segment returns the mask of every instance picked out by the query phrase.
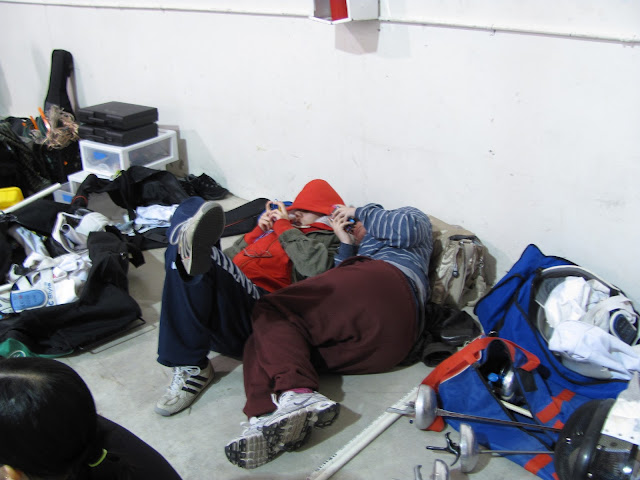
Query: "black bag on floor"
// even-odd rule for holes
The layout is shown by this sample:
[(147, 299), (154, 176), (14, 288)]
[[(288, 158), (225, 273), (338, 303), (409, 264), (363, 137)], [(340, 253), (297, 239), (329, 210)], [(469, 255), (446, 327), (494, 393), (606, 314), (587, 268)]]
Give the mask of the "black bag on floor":
[(47, 356), (54, 357), (67, 355), (82, 347), (107, 338), (124, 330), (133, 322), (142, 317), (140, 307), (129, 293), (127, 276), (130, 252), (130, 246), (114, 228), (108, 231), (90, 233), (88, 240), (89, 257), (92, 261), (87, 280), (77, 301), (69, 303), (28, 310), (6, 316), (0, 322), (0, 356)]
[(107, 193), (115, 204), (128, 210), (131, 219), (135, 218), (135, 209), (140, 206), (159, 205), (168, 205), (179, 204), (189, 197), (176, 177), (170, 171), (152, 169), (144, 166), (131, 166), (113, 180), (103, 179), (93, 174), (88, 175), (78, 188), (72, 203), (73, 207), (86, 207), (88, 203), (88, 197), (93, 193)]
[(455, 307), (428, 302), (424, 309), (424, 320), (425, 326), (422, 332), (418, 337), (409, 355), (401, 364), (408, 365), (421, 361), (429, 367), (434, 367), (453, 354), (462, 346), (480, 336), (482, 332), (479, 323), (468, 313)]
[(49, 186), (53, 183), (50, 178), (46, 166), (42, 157), (34, 155), (33, 151), (13, 129), (13, 124), (22, 124), (22, 119), (11, 117), (0, 120), (0, 187), (16, 187), (20, 188), (25, 198), (38, 192)]
[[(88, 175), (78, 188), (76, 194), (71, 203), (73, 209), (88, 207), (91, 194), (107, 193), (114, 204), (127, 210), (130, 219), (134, 220), (136, 216), (135, 209), (142, 206), (159, 205), (167, 206), (181, 203), (189, 197), (176, 176), (169, 171), (152, 169), (144, 166), (131, 166), (113, 180), (100, 178), (93, 174)], [(131, 242), (142, 250), (167, 247), (166, 227), (159, 227), (134, 236)]]
[(22, 265), (27, 255), (25, 249), (9, 233), (11, 228), (16, 224), (34, 232), (40, 236), (46, 249), (52, 258), (67, 252), (51, 236), (57, 214), (61, 212), (69, 213), (69, 206), (46, 199), (38, 199), (16, 211), (9, 214), (0, 214), (0, 278), (5, 281), (12, 265)]
[(265, 210), (265, 205), (269, 200), (265, 198), (258, 198), (231, 210), (225, 213), (225, 226), (221, 237), (227, 237), (250, 232), (256, 226), (258, 218)]

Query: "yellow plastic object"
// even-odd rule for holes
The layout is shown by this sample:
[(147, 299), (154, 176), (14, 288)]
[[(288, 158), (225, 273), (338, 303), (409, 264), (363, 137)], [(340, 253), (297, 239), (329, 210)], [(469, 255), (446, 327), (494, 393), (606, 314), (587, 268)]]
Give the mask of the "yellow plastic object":
[(0, 209), (4, 209), (14, 205), (18, 203), (24, 199), (21, 189), (17, 187), (7, 187), (5, 188), (0, 188)]

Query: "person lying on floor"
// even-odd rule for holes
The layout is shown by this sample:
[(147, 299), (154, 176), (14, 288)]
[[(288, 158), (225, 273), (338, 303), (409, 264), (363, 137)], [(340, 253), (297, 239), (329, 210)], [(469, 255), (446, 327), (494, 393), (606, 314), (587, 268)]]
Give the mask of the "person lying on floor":
[(180, 476), (160, 454), (136, 436), (121, 426), (97, 414), (92, 394), (82, 378), (68, 365), (53, 359), (28, 357), (0, 359), (0, 474), (4, 479), (19, 480), (146, 480), (150, 479), (167, 480), (180, 480)]
[[(252, 331), (250, 316), (255, 302), (263, 296), (302, 279), (324, 272), (334, 266), (334, 256), (340, 244), (328, 217), (335, 205), (345, 203), (338, 194), (325, 180), (315, 179), (306, 184), (289, 207), (278, 201), (269, 202), (256, 227), (222, 252), (218, 242), (225, 225), (223, 208), (216, 202), (206, 202), (198, 197), (190, 197), (176, 209), (167, 233), (170, 243), (165, 253), (165, 278), (163, 290), (157, 362), (173, 369), (173, 379), (166, 392), (155, 406), (155, 412), (166, 417), (188, 408), (215, 376), (208, 356), (209, 351), (240, 358), (246, 341)], [(278, 207), (271, 210), (272, 203)]]
[[(428, 279), (429, 260), (433, 249), (431, 224), (427, 215), (412, 206), (386, 211), (377, 203), (358, 208), (340, 206), (333, 215), (334, 228), (342, 243), (335, 258), (338, 267), (263, 297), (255, 306), (252, 313), (253, 333), (245, 344), (243, 367), (246, 401), (244, 412), (249, 419), (242, 434), (225, 445), (225, 452), (230, 462), (244, 468), (256, 468), (272, 460), (284, 451), (296, 450), (307, 442), (313, 428), (330, 426), (339, 415), (340, 405), (317, 392), (319, 385), (319, 373), (356, 374), (380, 373), (392, 369), (409, 356), (424, 327), (423, 309), (430, 295)], [(345, 230), (352, 217), (357, 220), (350, 235)]]

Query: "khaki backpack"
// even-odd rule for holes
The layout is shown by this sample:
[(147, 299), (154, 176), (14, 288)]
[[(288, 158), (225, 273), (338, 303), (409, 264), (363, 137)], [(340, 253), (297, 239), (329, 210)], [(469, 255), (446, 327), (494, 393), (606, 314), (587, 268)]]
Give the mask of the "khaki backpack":
[(429, 215), (432, 225), (434, 247), (431, 258), (429, 272), (429, 279), (432, 290), (431, 301), (438, 304), (447, 305), (461, 309), (467, 306), (473, 306), (486, 292), (487, 286), (484, 274), (484, 259), (486, 248), (474, 233), (459, 226), (449, 224), (435, 217)]

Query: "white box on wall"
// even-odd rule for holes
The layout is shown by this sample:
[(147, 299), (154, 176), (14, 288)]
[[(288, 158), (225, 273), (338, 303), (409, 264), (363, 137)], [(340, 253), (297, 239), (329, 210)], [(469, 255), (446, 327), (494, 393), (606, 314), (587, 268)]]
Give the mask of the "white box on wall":
[(315, 20), (330, 24), (338, 24), (352, 21), (367, 20), (374, 20), (379, 18), (379, 0), (314, 0), (314, 13), (311, 18)]
[(149, 168), (159, 168), (178, 159), (177, 146), (177, 133), (172, 130), (159, 130), (158, 136), (135, 144), (121, 147), (88, 140), (80, 140), (79, 144), (83, 168), (83, 171), (105, 177), (112, 177), (122, 170), (126, 170), (131, 166), (145, 166)]

